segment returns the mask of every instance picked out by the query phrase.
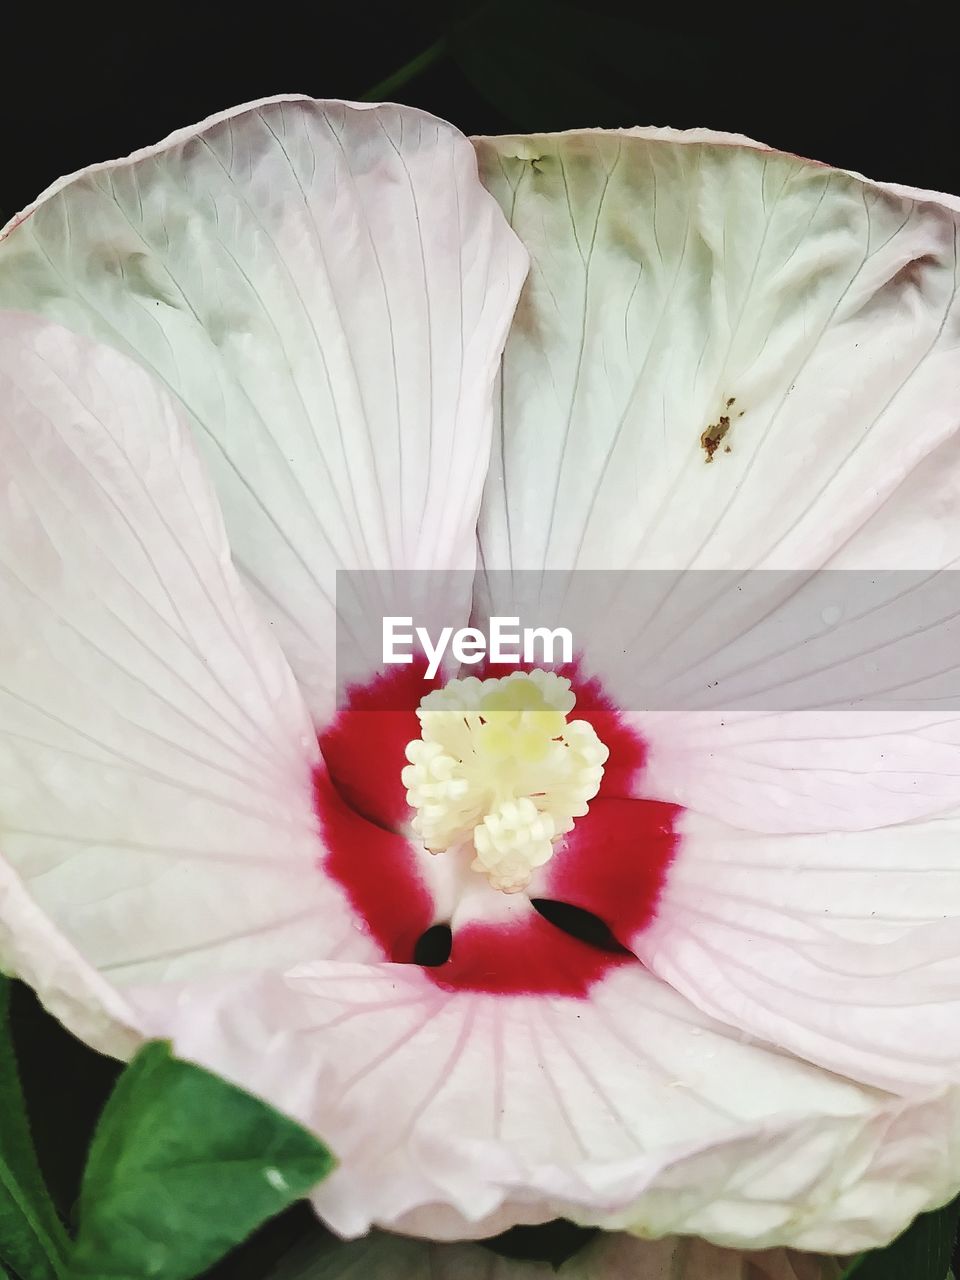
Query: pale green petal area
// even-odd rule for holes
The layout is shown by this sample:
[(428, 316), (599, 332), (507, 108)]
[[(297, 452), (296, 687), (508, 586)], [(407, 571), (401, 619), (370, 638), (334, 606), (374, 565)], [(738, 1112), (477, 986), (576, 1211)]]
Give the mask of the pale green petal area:
[(490, 441), (494, 384), (505, 334), (526, 268), (526, 256), (477, 178), (474, 150), (455, 128), (412, 108), (286, 98), (239, 106), (123, 160), (96, 165), (57, 183), (8, 227), (0, 242), (0, 306), (35, 312), (122, 349), (152, 373), (188, 410), (225, 513), (233, 558), (289, 658), (317, 722), (329, 713), (333, 665), (335, 571), (344, 568), (472, 570), (475, 560), (475, 524)]
[[(957, 304), (958, 211), (784, 154), (695, 134), (591, 132), (477, 140), (482, 176), (531, 254), (532, 266), (504, 357), (501, 422), (481, 515), (480, 544), (486, 566), (540, 569), (817, 567), (839, 552), (960, 427), (960, 309)], [(918, 568), (942, 555), (942, 519), (958, 520), (954, 502), (941, 518), (915, 530), (910, 560)]]
[(602, 1233), (556, 1269), (548, 1262), (515, 1261), (480, 1245), (432, 1243), (377, 1232), (349, 1244), (327, 1242), (319, 1246), (304, 1245), (292, 1251), (269, 1276), (269, 1280), (395, 1280), (653, 1280), (837, 1280), (843, 1269), (835, 1259), (779, 1249), (751, 1252), (722, 1249), (695, 1238), (669, 1238), (657, 1241), (642, 1241), (623, 1233)]

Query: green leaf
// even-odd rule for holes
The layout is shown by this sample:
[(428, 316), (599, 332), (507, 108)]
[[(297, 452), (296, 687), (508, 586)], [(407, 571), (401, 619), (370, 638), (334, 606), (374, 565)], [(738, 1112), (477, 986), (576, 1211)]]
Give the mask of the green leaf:
[(852, 1261), (844, 1273), (843, 1280), (849, 1276), (858, 1280), (941, 1280), (948, 1275), (957, 1234), (958, 1219), (960, 1215), (960, 1198), (938, 1210), (919, 1216), (906, 1232), (884, 1249), (866, 1252)]
[(69, 1240), (48, 1193), (37, 1160), (29, 1126), (9, 1024), (10, 981), (0, 975), (0, 1162), (0, 1276), (6, 1275), (4, 1264), (24, 1280), (59, 1280), (63, 1275)]
[(198, 1067), (173, 1059), (168, 1044), (155, 1042), (144, 1047), (118, 1081), (96, 1130), (81, 1188), (78, 1236), (68, 1275), (73, 1280), (187, 1280), (214, 1263), (261, 1224), (307, 1193), (333, 1169), (334, 1159), (317, 1139), (263, 1102)]

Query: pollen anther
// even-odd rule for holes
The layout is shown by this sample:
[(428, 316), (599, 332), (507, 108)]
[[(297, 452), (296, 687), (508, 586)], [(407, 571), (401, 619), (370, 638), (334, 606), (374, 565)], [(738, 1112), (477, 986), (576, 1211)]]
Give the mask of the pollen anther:
[(540, 669), (499, 678), (454, 680), (424, 696), (417, 713), (421, 723), (421, 737), (408, 743), (402, 779), (410, 806), (416, 810), (411, 827), (432, 854), (463, 847), (472, 852), (471, 868), (483, 873), (494, 887), (508, 893), (524, 889), (536, 868), (549, 861), (557, 842), (587, 810), (599, 788), (608, 751), (588, 721), (567, 719), (576, 702), (568, 679)]

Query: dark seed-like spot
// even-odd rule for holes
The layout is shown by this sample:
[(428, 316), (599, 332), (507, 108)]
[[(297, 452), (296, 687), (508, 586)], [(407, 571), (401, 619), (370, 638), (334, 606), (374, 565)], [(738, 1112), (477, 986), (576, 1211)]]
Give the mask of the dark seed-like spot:
[(449, 960), (452, 948), (452, 933), (449, 924), (436, 924), (425, 931), (415, 944), (412, 962), (423, 967), (439, 967)]
[(594, 914), (582, 908), (560, 901), (533, 898), (532, 904), (539, 914), (552, 925), (571, 936), (602, 951), (622, 955), (632, 954), (618, 942), (604, 921)]

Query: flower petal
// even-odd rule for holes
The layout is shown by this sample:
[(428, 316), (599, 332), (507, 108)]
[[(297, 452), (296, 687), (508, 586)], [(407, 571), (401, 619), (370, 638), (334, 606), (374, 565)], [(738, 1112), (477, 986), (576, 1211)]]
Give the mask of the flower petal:
[(880, 827), (948, 816), (960, 803), (960, 716), (951, 710), (872, 713), (853, 709), (837, 712), (751, 713), (736, 711), (658, 713), (625, 717), (645, 738), (649, 747), (646, 772), (636, 783), (636, 794), (677, 804), (749, 831), (790, 834), (841, 831), (867, 831)]
[[(737, 139), (655, 130), (479, 140), (480, 171), (531, 252), (532, 268), (504, 356), (499, 462), (489, 475), (481, 518), (481, 550), (487, 568), (720, 570), (759, 569), (941, 569), (955, 562), (960, 529), (960, 362), (957, 245), (960, 209), (925, 193), (896, 191)], [(651, 754), (639, 794), (696, 808), (734, 824), (768, 830), (855, 828), (950, 811), (960, 791), (960, 718), (950, 712), (851, 725), (851, 717), (757, 714), (747, 719), (732, 713), (754, 689), (736, 689), (737, 702), (713, 698), (714, 713), (638, 717)], [(667, 667), (648, 674), (656, 687), (715, 656), (717, 612), (668, 615), (660, 648), (628, 645), (602, 606), (595, 612), (605, 633), (583, 656), (625, 710), (643, 709), (637, 672), (666, 652)], [(784, 658), (768, 643), (767, 684), (784, 682)], [(929, 643), (916, 683), (944, 658), (945, 646)], [(734, 573), (722, 607), (737, 619)], [(734, 658), (749, 647), (730, 622)], [(779, 617), (772, 617), (764, 636), (780, 639)], [(857, 750), (856, 776), (840, 756)], [(869, 670), (861, 650), (848, 663)], [(886, 690), (883, 670), (869, 693)], [(714, 426), (714, 449), (703, 446)]]
[(0, 316), (0, 413), (5, 481), (0, 489), (0, 736), (0, 935), (6, 964), (35, 985), (57, 1014), (75, 1026), (77, 1009), (110, 985), (299, 960), (306, 956), (380, 954), (354, 927), (343, 894), (317, 868), (323, 852), (313, 811), (313, 772), (320, 756), (316, 736), (287, 664), (235, 576), (217, 508), (184, 425), (166, 394), (125, 357), (44, 321), (10, 313)]
[[(957, 298), (958, 203), (923, 193), (890, 188), (729, 138), (632, 131), (480, 141), (481, 172), (531, 252), (533, 264), (504, 360), (501, 470), (490, 473), (480, 524), (484, 564), (500, 568), (717, 570), (688, 614), (658, 611), (659, 647), (633, 645), (598, 608), (610, 645), (585, 646), (584, 668), (599, 675), (649, 749), (634, 794), (690, 809), (653, 923), (636, 929), (631, 944), (642, 959), (707, 1013), (837, 1071), (895, 1090), (956, 1076), (960, 990), (955, 814), (960, 806), (960, 717), (956, 712), (955, 569), (960, 538), (960, 305)], [(786, 606), (758, 611), (766, 630), (737, 598), (747, 569), (835, 571), (848, 606), (870, 570), (881, 570), (872, 602), (843, 649), (789, 628)], [(644, 711), (630, 664), (660, 691), (679, 676), (710, 695)], [(922, 596), (942, 592), (944, 627), (928, 626)], [(949, 572), (916, 576), (908, 594), (894, 570)], [(727, 587), (722, 607), (708, 607), (705, 591)]]
[(887, 1241), (917, 1212), (947, 1199), (955, 1180), (958, 1126), (956, 1092), (904, 1100), (861, 1087), (762, 1046), (703, 1017), (683, 998), (635, 963), (609, 972), (584, 999), (445, 993), (416, 966), (321, 963), (271, 977), (213, 981), (178, 993), (169, 985), (130, 992), (153, 1034), (172, 1036), (179, 1051), (268, 1098), (326, 1137), (342, 1163), (313, 1196), (320, 1215), (343, 1235), (361, 1235), (372, 1223), (442, 1239), (484, 1236), (519, 1222), (537, 1223), (562, 1215), (587, 1224), (628, 1227), (643, 1235), (699, 1234), (731, 1247), (781, 1245), (844, 1252)]
[(484, 563), (494, 568), (817, 568), (828, 561), (960, 425), (957, 275), (958, 210), (897, 193), (795, 157), (748, 146), (600, 131), (477, 141), (481, 173), (531, 254), (532, 267), (505, 353), (500, 444), (485, 494), (480, 536)]
[(960, 820), (955, 818), (864, 832), (785, 836), (752, 834), (688, 814), (681, 820), (679, 851), (666, 880), (653, 924), (635, 934), (630, 943), (642, 961), (707, 1013), (829, 1069), (895, 1091), (957, 1078), (960, 1059), (960, 855)]
[(602, 1233), (556, 1269), (551, 1263), (510, 1259), (478, 1245), (419, 1242), (379, 1232), (350, 1243), (305, 1244), (292, 1250), (270, 1274), (270, 1280), (353, 1280), (360, 1274), (372, 1280), (555, 1280), (697, 1280), (837, 1280), (842, 1271), (838, 1261), (782, 1250), (743, 1252), (720, 1249), (701, 1240), (680, 1238), (644, 1242), (623, 1233)]
[(10, 226), (0, 246), (0, 304), (44, 314), (128, 351), (179, 397), (191, 414), (223, 507), (235, 560), (278, 636), (319, 723), (329, 715), (333, 681), (334, 579), (336, 569), (473, 569), (476, 514), (489, 451), (493, 390), (502, 345), (526, 266), (525, 255), (479, 182), (472, 147), (454, 128), (414, 109), (280, 98), (228, 111), (125, 160), (95, 166), (57, 184)]

